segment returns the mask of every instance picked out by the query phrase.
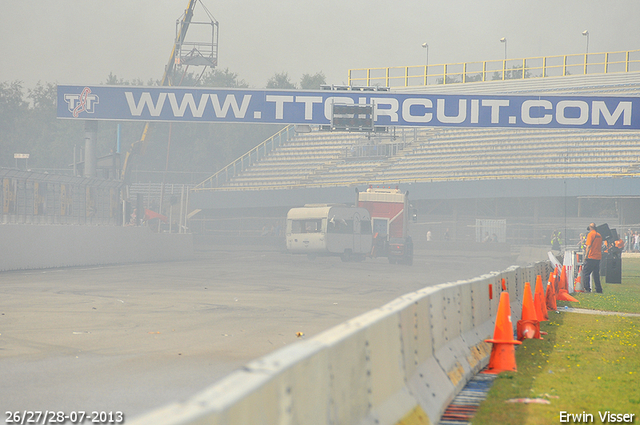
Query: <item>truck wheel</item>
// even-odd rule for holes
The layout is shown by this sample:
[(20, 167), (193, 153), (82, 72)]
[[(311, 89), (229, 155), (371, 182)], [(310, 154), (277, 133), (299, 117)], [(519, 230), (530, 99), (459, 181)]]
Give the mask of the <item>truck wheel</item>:
[(347, 262), (351, 261), (351, 250), (345, 250), (343, 254), (341, 255), (341, 259), (343, 262)]

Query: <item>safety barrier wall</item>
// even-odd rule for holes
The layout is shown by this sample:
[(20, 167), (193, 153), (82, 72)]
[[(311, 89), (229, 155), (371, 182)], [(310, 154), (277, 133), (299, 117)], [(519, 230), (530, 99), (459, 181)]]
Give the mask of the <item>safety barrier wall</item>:
[(194, 258), (193, 235), (185, 234), (154, 233), (147, 227), (89, 226), (55, 225), (37, 225), (7, 224), (0, 227), (0, 271), (29, 269), (125, 263), (183, 260)]
[(187, 401), (174, 403), (134, 419), (133, 424), (275, 424), (395, 424), (402, 420), (417, 423), (437, 423), (448, 404), (472, 377), (487, 365), (491, 345), (483, 341), (492, 336), (503, 279), (510, 294), (513, 324), (519, 319), (525, 281), (535, 282), (535, 274), (546, 275), (550, 270), (549, 263), (541, 262), (524, 268), (514, 266), (502, 272), (496, 272), (470, 280), (438, 285), (407, 294), (377, 309), (366, 313), (305, 341), (293, 344), (248, 364)]

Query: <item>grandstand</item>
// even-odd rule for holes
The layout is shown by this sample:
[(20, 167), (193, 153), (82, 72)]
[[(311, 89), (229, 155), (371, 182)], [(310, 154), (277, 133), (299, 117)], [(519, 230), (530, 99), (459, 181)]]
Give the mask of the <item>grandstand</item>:
[(413, 138), (401, 140), (370, 138), (356, 134), (315, 132), (295, 135), (272, 153), (229, 180), (227, 187), (240, 189), (244, 188), (372, 184), (389, 184), (456, 179), (534, 178), (567, 177), (599, 177), (628, 175), (636, 172), (640, 159), (640, 136), (639, 132), (547, 130), (444, 129), (416, 129)]
[[(640, 168), (640, 131), (465, 128), (432, 128), (398, 129), (386, 134), (372, 134), (322, 131), (317, 128), (310, 132), (298, 133), (291, 127), (280, 133), (279, 143), (249, 161), (236, 162), (200, 184), (195, 189), (245, 190), (255, 188), (278, 188), (426, 182), (443, 180), (608, 177), (635, 175)], [(538, 94), (634, 96), (640, 94), (640, 72), (468, 83), (397, 89), (403, 91), (456, 94)]]
[[(522, 221), (522, 227), (510, 230), (511, 241), (544, 240), (549, 227), (567, 226), (567, 217), (581, 223), (584, 216), (606, 218), (612, 225), (640, 223), (640, 131), (612, 130), (523, 129), (495, 128), (390, 128), (388, 133), (355, 133), (323, 131), (319, 128), (301, 128), (299, 133), (293, 125), (289, 127), (195, 187), (191, 193), (191, 207), (208, 210), (232, 205), (239, 208), (286, 208), (310, 202), (353, 202), (353, 188), (371, 185), (396, 185), (411, 192), (412, 203), (432, 222), (438, 221), (459, 235), (465, 233), (476, 217), (511, 217), (511, 222)], [(473, 82), (405, 87), (393, 87), (392, 91), (437, 94), (558, 95), (631, 97), (640, 95), (640, 70), (626, 72)], [(520, 206), (513, 209), (502, 202)]]
[(230, 179), (229, 187), (284, 186), (341, 184), (347, 182), (361, 182), (363, 177), (373, 178), (381, 167), (387, 166), (392, 158), (400, 154), (409, 143), (392, 141), (381, 143), (379, 138), (372, 139), (357, 133), (335, 133), (316, 131), (313, 132), (296, 134), (262, 160)]

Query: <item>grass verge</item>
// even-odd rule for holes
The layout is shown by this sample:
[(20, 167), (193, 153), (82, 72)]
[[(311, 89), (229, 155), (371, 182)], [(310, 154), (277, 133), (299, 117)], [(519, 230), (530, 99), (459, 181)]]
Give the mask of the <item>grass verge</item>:
[[(576, 293), (572, 295), (577, 299), (580, 303), (558, 302), (558, 308), (566, 306), (597, 310), (621, 312), (634, 313), (640, 313), (640, 258), (625, 258), (622, 262), (622, 284), (612, 284), (604, 283), (604, 278), (602, 278), (603, 294), (591, 293)], [(593, 283), (591, 283), (592, 289), (594, 289)]]
[[(600, 415), (608, 411), (615, 414), (635, 414), (633, 423), (640, 423), (640, 317), (611, 316), (571, 313), (561, 311), (557, 313), (550, 312), (549, 322), (543, 322), (541, 329), (549, 333), (541, 340), (526, 340), (516, 351), (517, 373), (500, 373), (473, 420), (473, 424), (544, 424), (561, 423), (561, 412), (572, 414), (593, 414), (593, 423), (610, 423), (601, 421)], [(622, 284), (603, 284), (604, 294), (576, 294), (579, 303), (558, 303), (575, 307), (601, 310), (640, 313), (640, 259), (624, 259)], [(535, 398), (546, 400), (551, 404), (529, 404), (506, 402), (510, 399)]]

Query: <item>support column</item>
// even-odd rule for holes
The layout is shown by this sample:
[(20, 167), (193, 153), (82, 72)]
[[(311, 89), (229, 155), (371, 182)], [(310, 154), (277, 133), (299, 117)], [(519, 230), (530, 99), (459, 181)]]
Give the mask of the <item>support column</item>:
[(580, 218), (582, 217), (582, 200), (579, 196), (577, 199), (578, 203), (577, 212), (577, 217)]
[[(459, 214), (458, 203), (461, 202), (465, 202), (463, 201), (457, 200), (453, 199), (455, 200), (451, 200), (453, 207), (452, 213), (453, 229), (450, 229), (450, 236), (451, 240), (457, 241), (458, 239), (458, 224)], [(477, 207), (476, 210), (477, 212)]]
[(84, 177), (97, 177), (97, 138), (98, 122), (91, 120), (85, 120), (85, 147), (84, 170)]
[[(528, 233), (533, 233), (529, 236), (531, 241), (537, 241), (542, 240), (541, 230), (539, 225), (540, 221), (540, 204), (545, 201), (550, 202), (547, 198), (535, 198), (533, 201), (533, 224), (534, 224), (532, 232), (525, 232)], [(519, 213), (524, 215), (524, 209), (520, 209)], [(527, 203), (526, 199), (524, 202)]]

